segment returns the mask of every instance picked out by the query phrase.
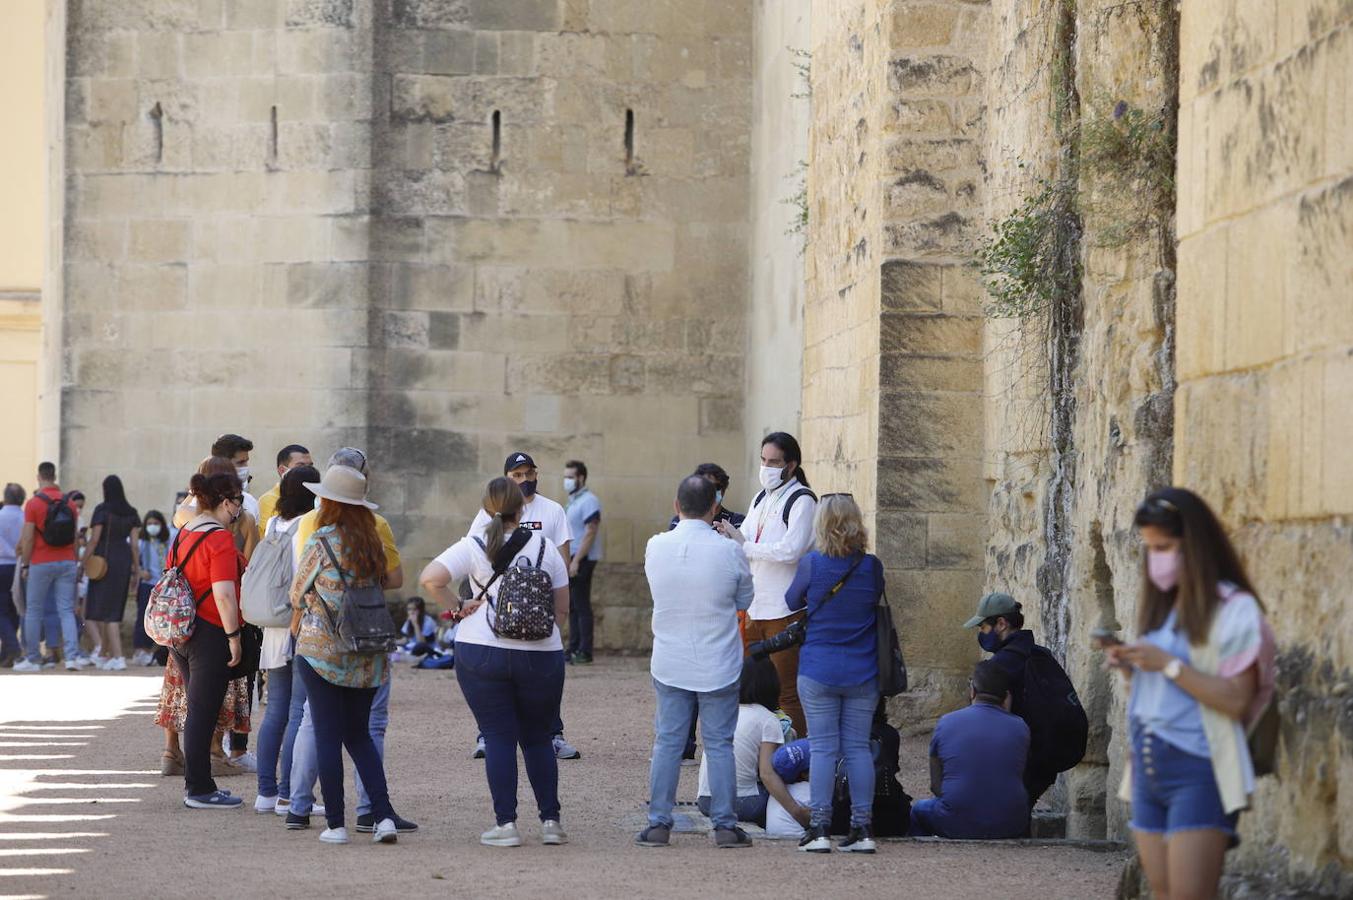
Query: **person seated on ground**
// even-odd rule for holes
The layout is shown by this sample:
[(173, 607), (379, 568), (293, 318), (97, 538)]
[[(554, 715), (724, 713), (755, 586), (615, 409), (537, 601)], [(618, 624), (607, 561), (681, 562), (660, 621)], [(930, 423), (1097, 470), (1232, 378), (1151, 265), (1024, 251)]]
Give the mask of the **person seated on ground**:
[[(1074, 766), (1083, 755), (1088, 734), (1088, 720), (1075, 697), (1074, 687), (1051, 652), (1035, 643), (1033, 631), (1025, 628), (1021, 604), (1008, 594), (993, 591), (982, 598), (973, 617), (965, 622), (965, 628), (976, 629), (979, 647), (992, 654), (990, 660), (1002, 669), (1009, 680), (1010, 710), (1030, 727), (1031, 742), (1023, 780), (1030, 810), (1056, 780), (1058, 773)], [(1032, 667), (1040, 673), (1026, 686), (1026, 671)], [(1063, 701), (1069, 696), (1073, 703)]]
[[(768, 798), (773, 796), (797, 822), (806, 827), (810, 819), (810, 810), (792, 796), (774, 766), (774, 753), (785, 741), (785, 733), (774, 711), (778, 706), (780, 687), (778, 674), (769, 659), (748, 657), (744, 660), (740, 681), (738, 718), (734, 733), (734, 759), (737, 777), (737, 796), (735, 811), (738, 820), (765, 827)], [(711, 809), (707, 764), (702, 758), (696, 807), (707, 817)]]
[(401, 646), (404, 651), (416, 656), (423, 656), (436, 652), (436, 642), (438, 630), (436, 617), (427, 613), (425, 600), (415, 596), (406, 601), (406, 619), (401, 628), (401, 634), (404, 639)]
[(914, 801), (910, 811), (910, 831), (913, 836), (931, 835), (957, 839), (1004, 839), (1024, 836), (1030, 815), (1022, 779), (1030, 740), (1028, 725), (1009, 711), (1009, 678), (998, 664), (989, 660), (978, 663), (970, 680), (970, 705), (941, 717), (935, 729), (930, 746), (930, 786), (934, 797)]

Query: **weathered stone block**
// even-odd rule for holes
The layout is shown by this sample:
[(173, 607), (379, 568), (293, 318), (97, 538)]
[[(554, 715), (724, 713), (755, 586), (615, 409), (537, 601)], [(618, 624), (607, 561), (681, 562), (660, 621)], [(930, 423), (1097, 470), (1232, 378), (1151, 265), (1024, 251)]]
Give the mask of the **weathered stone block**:
[(879, 396), (879, 454), (890, 457), (944, 457), (949, 459), (980, 458), (980, 440), (982, 432), (982, 412), (979, 394), (953, 394), (933, 392), (904, 393), (888, 392)]
[(355, 22), (354, 0), (286, 0), (285, 23), (288, 28), (323, 27), (352, 28)]
[(742, 430), (742, 410), (743, 404), (741, 399), (728, 397), (722, 398), (705, 397), (700, 399), (700, 434), (705, 435), (720, 432), (740, 434)]
[(988, 491), (982, 479), (980, 461), (973, 460), (905, 459), (880, 458), (878, 465), (878, 509), (921, 512), (975, 512), (984, 508)]
[(884, 564), (885, 570), (925, 568), (927, 559), (927, 516), (879, 510), (875, 518), (875, 551)]
[(986, 516), (980, 515), (930, 514), (927, 518), (926, 566), (933, 569), (971, 569), (980, 571), (983, 567), (987, 532)]
[(970, 252), (974, 242), (974, 220), (969, 216), (954, 210), (935, 217), (913, 222), (887, 224), (884, 229), (884, 251), (891, 254), (924, 256), (928, 254), (952, 257), (965, 256)]
[(430, 75), (397, 75), (392, 78), (391, 118), (401, 122), (432, 122), (441, 123), (453, 121), (453, 80), (450, 76)]
[(880, 348), (882, 352), (954, 357), (975, 357), (981, 353), (983, 321), (979, 319), (944, 315), (939, 316), (886, 312), (880, 316)]
[(889, 89), (897, 93), (904, 93), (911, 97), (957, 97), (967, 95), (972, 89), (979, 75), (972, 61), (965, 57), (941, 55), (914, 55), (893, 60), (889, 67), (888, 80)]
[(891, 17), (891, 49), (926, 49), (946, 46), (952, 41), (960, 10), (957, 6), (922, 3), (902, 3), (897, 6)]
[(944, 267), (937, 264), (904, 260), (890, 260), (883, 263), (881, 270), (881, 285), (880, 290), (882, 305), (885, 310), (939, 310), (942, 306), (942, 278)]
[(128, 259), (141, 262), (170, 262), (186, 260), (188, 251), (189, 222), (180, 220), (142, 220), (129, 223)]
[(468, 74), (474, 70), (475, 41), (473, 32), (456, 30), (458, 31), (427, 31), (422, 34), (422, 71), (427, 74), (454, 75)]
[(881, 353), (879, 359), (879, 388), (884, 391), (933, 391), (965, 393), (979, 395), (983, 389), (983, 366), (980, 359), (937, 357), (898, 353)]

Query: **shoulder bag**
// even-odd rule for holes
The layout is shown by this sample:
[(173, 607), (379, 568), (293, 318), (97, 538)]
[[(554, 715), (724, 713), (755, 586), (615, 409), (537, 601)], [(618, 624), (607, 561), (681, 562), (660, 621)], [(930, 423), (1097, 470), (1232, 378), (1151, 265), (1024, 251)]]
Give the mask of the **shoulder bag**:
[(103, 534), (103, 551), (91, 553), (84, 561), (84, 572), (89, 581), (93, 582), (102, 580), (107, 575), (108, 569), (107, 557), (113, 516), (109, 513), (102, 524)]
[(324, 610), (340, 647), (348, 652), (368, 654), (389, 653), (398, 646), (399, 633), (385, 603), (384, 591), (378, 584), (359, 586), (350, 585), (342, 568), (327, 539), (320, 537), (320, 542), (337, 572), (344, 589), (337, 620), (322, 597), (316, 598)]

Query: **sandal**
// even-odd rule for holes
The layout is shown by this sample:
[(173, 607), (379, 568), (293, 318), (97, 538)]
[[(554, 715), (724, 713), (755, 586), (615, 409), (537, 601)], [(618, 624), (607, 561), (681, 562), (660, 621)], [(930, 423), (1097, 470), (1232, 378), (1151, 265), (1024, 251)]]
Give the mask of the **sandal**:
[(184, 764), (182, 756), (166, 750), (162, 755), (160, 774), (166, 777), (184, 775)]

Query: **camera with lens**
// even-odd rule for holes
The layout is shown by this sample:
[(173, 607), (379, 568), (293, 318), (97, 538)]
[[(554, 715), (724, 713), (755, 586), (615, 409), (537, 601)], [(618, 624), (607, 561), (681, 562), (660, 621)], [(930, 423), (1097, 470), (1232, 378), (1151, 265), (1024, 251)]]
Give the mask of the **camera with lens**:
[(751, 656), (757, 659), (763, 659), (772, 654), (780, 652), (803, 643), (806, 637), (807, 623), (805, 618), (792, 623), (781, 632), (763, 640), (752, 643), (748, 649)]

